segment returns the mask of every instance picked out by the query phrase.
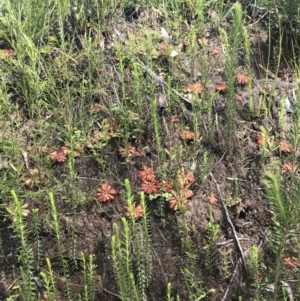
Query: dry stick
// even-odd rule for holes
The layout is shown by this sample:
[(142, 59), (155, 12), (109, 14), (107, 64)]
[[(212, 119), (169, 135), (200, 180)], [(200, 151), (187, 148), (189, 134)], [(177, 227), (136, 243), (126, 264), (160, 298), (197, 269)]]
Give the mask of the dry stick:
[[(223, 299), (222, 297), (221, 301), (226, 301), (227, 297), (228, 294), (233, 283), (233, 281), (237, 272), (239, 265), (242, 261), (242, 260), (241, 256), (237, 261), (229, 283), (224, 294)], [(261, 248), (263, 242), (266, 236), (268, 229), (262, 234), (264, 234), (258, 246), (258, 248)], [(245, 254), (249, 252), (249, 248), (245, 253)]]
[[(233, 239), (229, 239), (229, 240), (217, 243), (215, 244), (218, 246), (223, 246), (233, 243), (234, 241)], [(250, 238), (239, 238), (240, 241), (255, 241), (254, 239)]]
[(172, 88), (168, 86), (168, 84), (164, 81), (157, 75), (147, 66), (138, 58), (136, 58), (137, 61), (140, 65), (152, 78), (156, 80), (159, 84), (168, 88), (175, 94), (180, 98), (185, 101), (191, 104), (192, 102), (179, 93), (179, 92)]
[[(171, 87), (156, 74), (146, 65), (138, 58), (136, 58), (137, 61), (142, 68), (156, 81), (161, 85), (162, 89), (163, 89), (164, 86), (169, 89), (181, 99), (185, 101), (186, 102), (191, 104), (192, 102), (186, 98), (181, 94), (173, 88)], [(181, 108), (183, 114), (188, 121), (189, 119), (189, 117), (187, 115), (187, 111), (184, 107), (184, 106), (180, 104), (180, 108)]]
[(156, 255), (157, 259), (162, 271), (162, 273), (165, 279), (166, 282), (168, 278), (165, 273), (161, 262), (157, 254), (153, 248), (152, 252)]
[(211, 171), (209, 174), (215, 183), (220, 197), (221, 203), (225, 212), (226, 217), (228, 222), (230, 225), (233, 232), (233, 234), (241, 256), (245, 270), (246, 272), (247, 270), (246, 262), (244, 256), (243, 251), (240, 244), (239, 239), (238, 237), (234, 226), (229, 215), (229, 213), (226, 205), (223, 199), (222, 194), (220, 190), (220, 188), (217, 182), (212, 173)]
[(236, 263), (235, 267), (233, 272), (229, 283), (224, 294), (223, 299), (222, 297), (221, 301), (225, 301), (232, 285), (233, 281), (238, 269), (239, 265), (240, 264), (242, 260), (241, 261), (241, 256)]
[(106, 289), (102, 288), (103, 291), (118, 298), (121, 300), (122, 300), (122, 297), (121, 296), (110, 291)]

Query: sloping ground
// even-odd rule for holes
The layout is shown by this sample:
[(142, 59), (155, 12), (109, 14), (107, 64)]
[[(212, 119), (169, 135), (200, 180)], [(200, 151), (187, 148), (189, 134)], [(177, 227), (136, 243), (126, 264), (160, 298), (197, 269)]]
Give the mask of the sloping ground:
[[(13, 127), (22, 149), (29, 154), (29, 169), (23, 171), (20, 194), (29, 211), (39, 208), (39, 237), (42, 247), (40, 267), (47, 271), (42, 259), (48, 257), (52, 260), (54, 270), (59, 276), (61, 268), (56, 262), (58, 250), (55, 229), (50, 219), (49, 191), (53, 191), (59, 220), (61, 237), (65, 254), (69, 258), (80, 258), (81, 254), (95, 254), (96, 276), (101, 276), (102, 286), (97, 293), (96, 300), (120, 300), (117, 282), (113, 268), (111, 241), (114, 234), (113, 223), (123, 234), (121, 219), (124, 215), (127, 199), (123, 181), (128, 178), (136, 202), (139, 203), (141, 186), (139, 172), (145, 165), (153, 168), (160, 182), (172, 182), (176, 187), (178, 174), (191, 172), (196, 180), (189, 188), (194, 192), (186, 204), (178, 204), (178, 211), (170, 210), (163, 188), (154, 199), (146, 195), (152, 245), (151, 252), (152, 274), (147, 293), (148, 300), (166, 301), (167, 284), (171, 283), (173, 297), (179, 295), (181, 300), (191, 300), (191, 296), (207, 295), (205, 300), (238, 300), (238, 295), (249, 301), (254, 295), (247, 265), (253, 245), (258, 246), (260, 258), (267, 263), (267, 234), (272, 225), (272, 216), (263, 199), (262, 173), (284, 159), (285, 153), (280, 144), (288, 135), (291, 125), (297, 85), (289, 75), (284, 78), (266, 78), (266, 74), (255, 72), (251, 75), (241, 54), (238, 72), (246, 75), (247, 81), (251, 78), (251, 89), (247, 82), (236, 84), (235, 131), (229, 138), (227, 133), (226, 88), (224, 89), (226, 57), (223, 36), (214, 28), (205, 28), (202, 36), (196, 36), (195, 49), (191, 50), (187, 37), (172, 39), (160, 20), (151, 10), (146, 10), (134, 21), (121, 21), (99, 41), (99, 49), (94, 49), (97, 65), (96, 80), (101, 80), (101, 89), (88, 105), (73, 104), (74, 119), (81, 114), (86, 116), (81, 125), (90, 127), (88, 139), (79, 142), (78, 153), (71, 170), (69, 162), (52, 163), (48, 160), (55, 144), (58, 150), (62, 146), (63, 134), (57, 127), (51, 128), (54, 110), (44, 112), (46, 123), (41, 123), (40, 116), (30, 117), (22, 98), (11, 98), (15, 111), (12, 120), (1, 121), (6, 128)], [(14, 221), (4, 217), (1, 226), (2, 250), (0, 266), (3, 300), (13, 293), (11, 283), (19, 281), (17, 260), (19, 243), (11, 230)], [(39, 156), (47, 162), (41, 187), (35, 183), (32, 187), (23, 183), (31, 169), (37, 166), (36, 153), (45, 148)], [(70, 68), (79, 79), (67, 84), (77, 86), (90, 71), (91, 64), (82, 50), (76, 53), (77, 63)], [(119, 193), (112, 202), (98, 203), (95, 198), (97, 187), (104, 182), (111, 183)], [(259, 31), (250, 27), (249, 34), (255, 61), (259, 60), (258, 49), (266, 47)], [(82, 284), (82, 269), (78, 267), (71, 272), (71, 292), (75, 299), (82, 288), (74, 284)], [(11, 165), (19, 154), (12, 158), (2, 157), (3, 175), (11, 173)], [(33, 145), (36, 133), (49, 130), (52, 134), (39, 145)], [(141, 152), (135, 159), (120, 150), (127, 143)], [(37, 269), (34, 277), (37, 291), (44, 289)], [(267, 146), (260, 143), (262, 127), (270, 138)], [(196, 135), (191, 139), (184, 139), (181, 134), (189, 129)], [(152, 39), (151, 61), (147, 61), (149, 49), (146, 43)], [(1, 134), (2, 146), (11, 133), (7, 131)], [(25, 219), (30, 230), (33, 225), (31, 213)], [(194, 91), (198, 86), (188, 86), (201, 82), (203, 94)], [(64, 279), (56, 277), (57, 286), (61, 289), (64, 285)], [(55, 63), (68, 58), (56, 53)], [(155, 129), (153, 115), (157, 115), (159, 133)], [(152, 100), (157, 100), (157, 110), (151, 111)], [(156, 136), (161, 136), (161, 150)], [(36, 240), (31, 237), (34, 250)], [(281, 114), (283, 104), (287, 109)], [(175, 115), (180, 121), (174, 122)], [(217, 234), (213, 239), (212, 230)]]

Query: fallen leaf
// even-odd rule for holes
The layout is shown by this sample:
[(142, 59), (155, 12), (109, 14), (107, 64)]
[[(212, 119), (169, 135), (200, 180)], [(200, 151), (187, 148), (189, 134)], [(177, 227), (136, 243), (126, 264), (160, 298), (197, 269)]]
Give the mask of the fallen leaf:
[(170, 37), (166, 30), (162, 27), (161, 28), (161, 33), (160, 37), (164, 39), (169, 39)]
[(207, 46), (207, 42), (208, 43), (206, 38), (204, 37), (202, 38), (200, 38), (197, 40), (200, 46)]
[(167, 94), (160, 93), (158, 97), (158, 104), (160, 108), (163, 108), (167, 106)]
[(179, 134), (180, 139), (187, 142), (190, 141), (192, 141), (195, 137), (195, 133), (189, 129), (186, 129), (181, 132)]
[(179, 53), (175, 50), (172, 50), (170, 54), (170, 57), (176, 57), (178, 54)]

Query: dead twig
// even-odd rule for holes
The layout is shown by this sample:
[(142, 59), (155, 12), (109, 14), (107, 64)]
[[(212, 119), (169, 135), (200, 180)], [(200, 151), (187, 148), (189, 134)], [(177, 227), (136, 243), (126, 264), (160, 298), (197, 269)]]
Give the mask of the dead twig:
[(225, 203), (219, 186), (215, 178), (212, 173), (211, 171), (209, 174), (215, 183), (219, 194), (221, 203), (225, 213), (227, 221), (230, 225), (233, 232), (233, 233), (235, 240), (237, 246), (244, 265), (245, 271), (247, 271), (247, 267), (244, 255), (236, 231), (234, 226), (229, 215), (229, 213), (227, 207)]
[(8, 287), (6, 290), (7, 291), (11, 290), (16, 283), (18, 279), (15, 279)]
[(236, 178), (229, 177), (225, 177), (225, 179), (229, 180), (236, 181), (249, 182), (247, 180)]
[(30, 169), (29, 162), (28, 153), (27, 152), (23, 152), (22, 154), (23, 156), (26, 168), (28, 171)]
[(177, 91), (174, 89), (168, 86), (168, 84), (164, 81), (157, 75), (147, 66), (139, 59), (137, 57), (136, 59), (142, 68), (154, 79), (161, 85), (167, 87), (169, 89), (180, 98), (185, 101), (189, 103), (191, 103), (191, 101), (190, 100), (186, 98)]
[(122, 300), (122, 297), (119, 295), (112, 292), (108, 290), (103, 288), (102, 290), (105, 292), (118, 298), (121, 300)]
[(165, 273), (161, 262), (159, 257), (155, 251), (154, 248), (152, 251), (155, 255), (157, 259), (159, 265), (160, 265), (162, 272), (163, 275), (165, 279), (166, 282), (168, 278)]
[[(239, 266), (242, 261), (242, 260), (241, 256), (237, 261), (229, 283), (224, 294), (222, 299), (220, 300), (222, 301), (226, 301), (227, 297), (228, 294), (232, 285)], [(260, 249), (262, 245), (265, 238), (266, 238), (266, 234), (268, 230), (268, 229), (264, 231), (263, 236), (261, 239), (259, 244), (258, 247)], [(251, 250), (249, 249), (245, 251), (245, 256)]]
[(225, 301), (227, 298), (227, 296), (233, 283), (233, 281), (237, 272), (239, 265), (242, 261), (242, 260), (241, 256), (237, 261), (233, 272), (231, 276), (230, 282), (229, 283), (224, 294), (223, 299), (222, 297), (221, 301)]
[(270, 77), (274, 79), (276, 78), (276, 75), (269, 70), (265, 68), (265, 67), (260, 64), (257, 65)]
[[(234, 239), (230, 239), (225, 241), (217, 243), (215, 244), (218, 246), (225, 246), (229, 244), (234, 243)], [(248, 238), (239, 238), (240, 241), (255, 241), (254, 239)]]

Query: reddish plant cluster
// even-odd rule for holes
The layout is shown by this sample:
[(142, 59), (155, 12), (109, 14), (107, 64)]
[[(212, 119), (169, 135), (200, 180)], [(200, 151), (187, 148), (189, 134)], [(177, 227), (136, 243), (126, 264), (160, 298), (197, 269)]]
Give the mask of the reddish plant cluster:
[(111, 185), (108, 183), (103, 183), (97, 188), (96, 195), (96, 199), (100, 202), (102, 203), (114, 200), (115, 197), (118, 193), (116, 189)]
[(139, 171), (138, 176), (141, 181), (142, 181), (141, 186), (141, 190), (145, 192), (146, 194), (150, 195), (154, 195), (158, 193), (160, 189), (165, 192), (169, 192), (172, 196), (168, 204), (170, 209), (175, 210), (181, 209), (185, 208), (185, 205), (188, 199), (194, 195), (193, 191), (188, 188), (196, 181), (191, 171), (186, 172), (181, 170), (178, 175), (178, 192), (173, 191), (173, 185), (168, 181), (162, 184), (159, 183), (153, 168), (149, 167), (150, 166), (143, 165), (142, 169)]
[(291, 151), (291, 146), (287, 141), (286, 139), (282, 139), (279, 144), (279, 149), (280, 147), (281, 152), (286, 153), (290, 153)]
[(42, 172), (40, 172), (37, 168), (33, 168), (28, 170), (27, 174), (23, 179), (23, 180), (25, 184), (29, 189), (33, 189), (38, 187), (43, 183), (45, 178), (46, 178), (46, 174)]
[(214, 85), (214, 88), (216, 92), (222, 93), (226, 93), (227, 89), (227, 87), (226, 82), (220, 82), (222, 83), (218, 83)]
[(171, 210), (175, 211), (179, 209), (184, 209), (186, 205), (188, 199), (192, 197), (194, 194), (190, 187), (195, 181), (195, 177), (193, 175), (192, 171), (187, 171), (181, 170), (178, 174), (177, 179), (177, 183), (178, 191), (174, 191), (172, 183), (168, 181), (162, 184), (159, 183), (153, 168), (149, 167), (150, 166), (143, 165), (142, 169), (139, 171), (138, 176), (141, 181), (142, 181), (141, 188), (142, 191), (149, 195), (154, 195), (158, 193), (160, 189), (165, 192), (169, 192), (171, 194), (171, 198), (169, 199), (168, 206)]
[(102, 110), (102, 105), (99, 103), (94, 103), (91, 107), (91, 111), (95, 113), (100, 113)]
[(195, 137), (195, 133), (188, 128), (184, 130), (179, 133), (179, 138), (183, 141), (188, 142), (193, 141)]
[(280, 72), (279, 70), (279, 75), (281, 78), (282, 79), (286, 80), (293, 76), (293, 71), (289, 68), (286, 68), (282, 69)]
[(62, 163), (66, 161), (67, 159), (68, 152), (69, 152), (67, 147), (66, 146), (62, 146), (61, 148), (55, 151), (50, 154), (50, 159), (55, 162)]
[(294, 269), (299, 268), (300, 266), (300, 262), (296, 259), (300, 256), (295, 252), (293, 252), (291, 251), (286, 253), (284, 258), (283, 261), (286, 265)]
[(282, 174), (291, 174), (295, 172), (296, 170), (296, 166), (292, 165), (294, 164), (289, 163), (285, 162), (287, 163), (283, 163), (282, 166)]
[(171, 123), (176, 123), (180, 121), (179, 116), (177, 115), (171, 115)]
[(139, 205), (136, 205), (133, 211), (134, 212), (131, 212), (129, 207), (127, 205), (125, 208), (125, 214), (124, 214), (127, 219), (137, 219), (143, 217), (144, 213), (144, 212), (143, 208), (141, 204), (137, 204)]
[(245, 85), (249, 82), (249, 78), (246, 74), (242, 73), (237, 73), (236, 77), (239, 84), (241, 85)]
[(134, 158), (143, 156), (144, 155), (144, 151), (138, 151), (135, 147), (130, 144), (129, 143), (127, 151), (125, 147), (119, 147), (119, 154), (124, 158), (128, 158), (130, 160)]
[(243, 102), (244, 100), (244, 96), (240, 94), (236, 94), (236, 100), (240, 102)]
[(171, 192), (173, 188), (173, 186), (171, 182), (166, 182), (162, 184), (161, 189), (165, 192)]
[(213, 56), (217, 56), (221, 54), (221, 50), (217, 48), (213, 48), (210, 50), (210, 54)]
[(141, 170), (139, 171), (138, 176), (139, 178), (142, 182), (141, 186), (141, 190), (143, 191), (147, 194), (157, 194), (161, 186), (157, 179), (156, 175), (153, 169), (154, 168), (148, 167), (150, 166), (143, 165)]
[(201, 83), (200, 82), (196, 83), (188, 84), (186, 90), (190, 93), (197, 95), (201, 95), (204, 89)]
[(14, 50), (10, 49), (2, 49), (0, 53), (0, 60), (9, 59), (10, 57), (14, 57), (16, 56), (16, 52)]
[(263, 137), (261, 132), (258, 132), (255, 137), (255, 140), (258, 146), (263, 146)]
[(214, 193), (211, 193), (209, 197), (208, 198), (208, 202), (212, 205), (214, 205), (218, 203), (218, 199), (215, 197)]
[(192, 171), (187, 171), (181, 170), (178, 174), (177, 179), (178, 187), (178, 191), (171, 190), (172, 197), (169, 201), (168, 206), (171, 210), (175, 211), (179, 209), (185, 209), (186, 207), (187, 202), (189, 198), (193, 197), (194, 193), (191, 189), (189, 189), (191, 185), (195, 182), (195, 178)]

